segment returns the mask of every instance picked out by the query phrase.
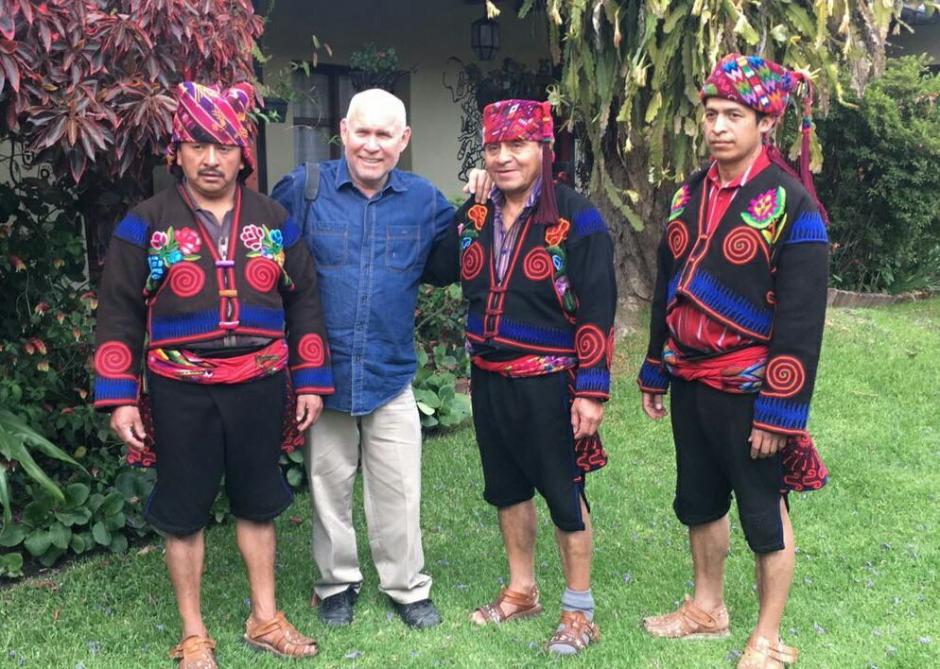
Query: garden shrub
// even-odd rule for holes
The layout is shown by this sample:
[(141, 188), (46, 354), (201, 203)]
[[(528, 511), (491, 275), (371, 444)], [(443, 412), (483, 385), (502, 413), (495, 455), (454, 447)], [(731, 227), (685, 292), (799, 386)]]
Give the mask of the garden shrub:
[(816, 179), (820, 197), (827, 207), (831, 218), (830, 236), (833, 246), (831, 274), (833, 286), (852, 290), (901, 292), (907, 290), (940, 288), (940, 99), (940, 74), (929, 73), (926, 57), (907, 57), (889, 60), (884, 76), (870, 83), (861, 97), (849, 101), (855, 106), (834, 106), (827, 118), (818, 121), (818, 131), (826, 154), (822, 172)]
[(470, 416), (469, 397), (466, 393), (466, 379), (469, 373), (469, 358), (464, 345), (464, 320), (466, 306), (460, 285), (455, 284), (442, 289), (426, 286), (421, 286), (416, 314), (416, 330), (418, 369), (413, 385), (423, 427), (428, 430), (457, 426)]

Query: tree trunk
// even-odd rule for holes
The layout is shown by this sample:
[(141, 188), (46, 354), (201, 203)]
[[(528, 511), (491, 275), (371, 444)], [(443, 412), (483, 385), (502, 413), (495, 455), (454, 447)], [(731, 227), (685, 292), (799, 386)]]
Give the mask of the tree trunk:
[(646, 151), (638, 147), (622, 159), (615, 150), (607, 149), (607, 170), (618, 188), (631, 189), (639, 193), (639, 199), (633, 206), (643, 224), (643, 230), (636, 230), (633, 226), (603, 193), (591, 193), (590, 197), (600, 210), (608, 224), (614, 243), (618, 295), (617, 328), (620, 334), (646, 328), (645, 311), (651, 301), (656, 275), (656, 250), (662, 231), (662, 222), (665, 218), (668, 202), (672, 194), (671, 183), (657, 187), (648, 180), (649, 169)]

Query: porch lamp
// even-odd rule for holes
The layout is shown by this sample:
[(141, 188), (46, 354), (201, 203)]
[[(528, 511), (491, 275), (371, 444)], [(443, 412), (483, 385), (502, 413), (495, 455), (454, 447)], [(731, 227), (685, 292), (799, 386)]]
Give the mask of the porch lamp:
[(498, 22), (485, 16), (471, 23), (471, 47), (481, 61), (489, 61), (493, 59), (494, 53), (500, 48), (500, 34)]

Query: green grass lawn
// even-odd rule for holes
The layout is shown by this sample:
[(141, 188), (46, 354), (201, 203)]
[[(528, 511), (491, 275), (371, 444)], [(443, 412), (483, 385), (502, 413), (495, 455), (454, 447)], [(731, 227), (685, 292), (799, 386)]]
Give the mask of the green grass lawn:
[[(301, 496), (279, 521), (279, 601), (291, 620), (321, 642), (321, 656), (304, 664), (326, 667), (545, 667), (732, 667), (756, 617), (752, 559), (738, 527), (734, 533), (725, 591), (734, 629), (730, 640), (691, 642), (650, 639), (640, 631), (641, 616), (670, 610), (691, 586), (686, 534), (671, 512), (675, 462), (668, 424), (653, 424), (642, 417), (633, 378), (644, 350), (638, 337), (623, 344), (617, 360), (617, 386), (603, 429), (612, 464), (588, 480), (596, 530), (594, 589), (603, 641), (577, 658), (555, 659), (541, 649), (555, 622), (563, 581), (548, 517), (540, 505), (538, 573), (547, 611), (539, 619), (480, 629), (467, 623), (468, 611), (494, 596), (506, 571), (494, 512), (481, 500), (481, 477), (472, 430), (463, 429), (425, 443), (423, 527), (427, 568), (436, 581), (432, 594), (446, 621), (441, 627), (421, 633), (405, 629), (377, 588), (363, 529), (361, 508), (356, 510), (366, 580), (352, 627), (340, 630), (325, 629), (308, 606), (314, 574), (310, 553), (309, 499)], [(877, 311), (831, 311), (810, 426), (831, 471), (831, 483), (822, 491), (793, 497), (792, 508), (799, 553), (795, 583), (783, 627), (785, 640), (802, 651), (801, 667), (939, 667), (940, 658), (940, 299)], [(178, 639), (176, 611), (159, 547), (122, 557), (96, 556), (0, 590), (0, 667), (170, 667), (166, 652)], [(300, 664), (255, 654), (239, 643), (247, 608), (245, 580), (230, 525), (210, 530), (203, 604), (207, 625), (219, 643), (218, 659), (223, 667), (282, 667)]]

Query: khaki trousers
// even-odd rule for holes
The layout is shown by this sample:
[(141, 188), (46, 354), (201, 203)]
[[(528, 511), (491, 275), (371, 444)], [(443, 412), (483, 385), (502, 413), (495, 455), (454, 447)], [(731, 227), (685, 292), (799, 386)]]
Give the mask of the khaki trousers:
[(358, 562), (356, 538), (352, 520), (353, 489), (360, 458), (363, 478), (365, 515), (372, 558), (379, 576), (380, 590), (397, 602), (409, 603), (428, 598), (432, 578), (423, 572), (424, 561), (420, 523), (421, 471), (421, 441), (420, 420), (410, 384), (403, 392), (370, 414), (361, 416), (326, 410), (308, 432), (305, 455), (313, 509), (313, 556), (320, 573), (314, 589), (321, 600), (354, 586), (358, 590), (363, 578)]

